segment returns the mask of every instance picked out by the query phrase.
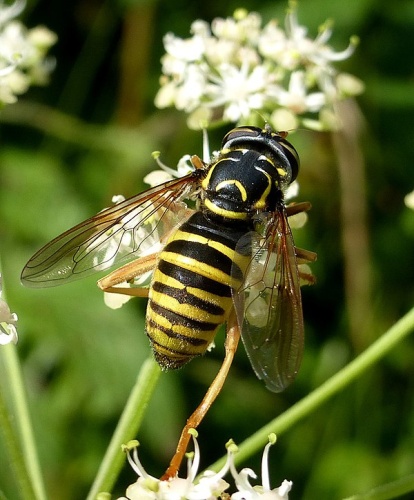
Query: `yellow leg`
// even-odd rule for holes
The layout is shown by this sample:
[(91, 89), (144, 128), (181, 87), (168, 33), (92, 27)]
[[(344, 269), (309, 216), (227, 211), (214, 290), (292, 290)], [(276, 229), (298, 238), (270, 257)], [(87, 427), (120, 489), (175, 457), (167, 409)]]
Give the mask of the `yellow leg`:
[(194, 412), (188, 419), (185, 426), (182, 431), (175, 453), (166, 472), (161, 478), (164, 481), (176, 476), (187, 449), (187, 447), (191, 437), (188, 431), (192, 428), (197, 428), (220, 392), (226, 379), (235, 354), (240, 337), (240, 330), (237, 323), (235, 313), (233, 312), (227, 324), (227, 330), (225, 344), (225, 357), (221, 367), (213, 382), (208, 389), (201, 403)]
[(145, 257), (138, 259), (127, 264), (114, 271), (100, 280), (99, 280), (97, 284), (103, 291), (111, 293), (118, 293), (140, 297), (148, 297), (148, 288), (139, 288), (117, 287), (118, 284), (131, 281), (135, 278), (153, 270), (156, 266), (158, 254), (152, 254)]

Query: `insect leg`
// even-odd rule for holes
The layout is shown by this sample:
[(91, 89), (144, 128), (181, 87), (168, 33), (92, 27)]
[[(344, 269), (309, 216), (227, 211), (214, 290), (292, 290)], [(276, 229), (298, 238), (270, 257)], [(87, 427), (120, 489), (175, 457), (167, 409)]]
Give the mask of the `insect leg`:
[(311, 208), (311, 204), (308, 202), (300, 202), (298, 203), (292, 203), (287, 206), (286, 209), (287, 216), (290, 217), (299, 213), (309, 211)]
[(306, 263), (315, 262), (317, 259), (317, 254), (314, 252), (296, 247), (295, 248), (295, 253), (297, 261), (298, 264), (302, 264)]
[(119, 293), (132, 296), (147, 297), (148, 295), (148, 288), (139, 288), (119, 287), (115, 285), (133, 280), (135, 278), (153, 270), (157, 262), (158, 254), (151, 254), (147, 256), (131, 262), (121, 267), (98, 281), (98, 285), (104, 292), (115, 293)]
[(183, 429), (174, 455), (167, 470), (161, 478), (163, 481), (176, 476), (191, 437), (188, 431), (192, 428), (197, 428), (220, 392), (226, 379), (235, 354), (240, 337), (240, 330), (236, 318), (235, 312), (233, 311), (227, 323), (227, 328), (225, 344), (225, 357), (219, 371), (214, 380), (208, 389), (201, 403), (188, 419)]

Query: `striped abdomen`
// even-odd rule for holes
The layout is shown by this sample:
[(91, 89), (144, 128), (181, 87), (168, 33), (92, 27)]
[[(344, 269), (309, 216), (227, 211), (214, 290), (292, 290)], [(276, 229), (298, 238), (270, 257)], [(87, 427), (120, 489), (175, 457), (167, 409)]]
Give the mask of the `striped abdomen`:
[(170, 237), (160, 255), (159, 260), (150, 289), (147, 310), (147, 333), (151, 341), (156, 359), (162, 368), (167, 369), (179, 368), (196, 356), (202, 355), (213, 340), (219, 326), (227, 320), (232, 308), (232, 286), (236, 287), (242, 282), (243, 272), (234, 262), (236, 245), (240, 238), (246, 231), (234, 230), (228, 227), (221, 228), (207, 220), (201, 212), (197, 212)]

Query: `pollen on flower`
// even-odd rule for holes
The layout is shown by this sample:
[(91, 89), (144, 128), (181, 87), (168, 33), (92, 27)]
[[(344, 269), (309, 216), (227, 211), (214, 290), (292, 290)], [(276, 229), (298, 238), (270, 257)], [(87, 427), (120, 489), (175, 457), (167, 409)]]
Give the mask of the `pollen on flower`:
[[(155, 99), (156, 105), (161, 108), (171, 106), (186, 112), (188, 116), (188, 125), (192, 128), (201, 128), (206, 121), (210, 123), (222, 121), (255, 124), (261, 116), (277, 129), (288, 129), (304, 126), (314, 129), (329, 129), (331, 122), (320, 119), (320, 114), (327, 109), (334, 113), (334, 101), (362, 93), (364, 84), (353, 76), (340, 73), (335, 67), (336, 62), (346, 59), (352, 55), (358, 42), (356, 37), (351, 37), (349, 45), (342, 51), (336, 52), (328, 43), (332, 33), (332, 22), (328, 21), (321, 25), (315, 38), (309, 37), (307, 28), (299, 24), (295, 1), (289, 4), (284, 30), (275, 18), (263, 25), (261, 15), (238, 8), (232, 17), (214, 19), (210, 26), (202, 20), (195, 21), (191, 27), (192, 38), (182, 39), (169, 32), (164, 39), (166, 53), (162, 60), (162, 70), (161, 87)], [(281, 124), (283, 115), (287, 119), (288, 127)], [(284, 115), (277, 111), (286, 111)]]

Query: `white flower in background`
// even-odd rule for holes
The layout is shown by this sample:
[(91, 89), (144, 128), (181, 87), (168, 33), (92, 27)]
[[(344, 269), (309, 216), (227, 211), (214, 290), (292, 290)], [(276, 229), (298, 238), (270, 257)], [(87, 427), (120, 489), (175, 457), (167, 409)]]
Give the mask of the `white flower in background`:
[(413, 191), (407, 194), (404, 198), (404, 202), (407, 207), (413, 210), (414, 210), (414, 189)]
[(6, 5), (0, 0), (0, 107), (16, 102), (17, 96), (27, 91), (31, 84), (40, 85), (47, 83), (48, 76), (54, 66), (53, 60), (45, 57), (47, 52), (57, 39), (56, 35), (45, 27), (40, 26), (29, 30), (20, 22), (13, 19), (22, 12), (26, 4), (25, 0), (16, 0), (12, 5)]
[(188, 154), (184, 155), (178, 162), (176, 169), (169, 167), (163, 163), (160, 159), (160, 152), (154, 152), (153, 157), (156, 161), (158, 166), (160, 167), (160, 170), (155, 170), (151, 172), (144, 177), (143, 181), (151, 187), (155, 187), (163, 183), (176, 178), (180, 178), (194, 171), (194, 167), (191, 162), (191, 156)]
[(2, 294), (2, 278), (0, 274), (0, 345), (4, 345), (8, 344), (12, 342), (16, 345), (18, 338), (17, 331), (15, 325), (18, 319), (16, 314), (11, 312), (9, 307), (5, 300), (1, 298)]
[[(188, 469), (186, 478), (175, 477), (168, 480), (160, 480), (148, 474), (143, 467), (138, 457), (137, 448), (139, 444), (137, 441), (132, 441), (123, 447), (127, 455), (129, 463), (138, 476), (138, 480), (127, 488), (126, 496), (117, 500), (213, 500), (225, 498), (236, 500), (288, 500), (288, 494), (292, 486), (292, 482), (284, 480), (279, 487), (272, 490), (270, 484), (268, 465), (268, 455), (270, 446), (275, 443), (276, 437), (273, 433), (269, 437), (269, 441), (264, 450), (262, 461), (262, 485), (252, 486), (249, 481), (249, 477), (257, 478), (252, 469), (243, 469), (238, 473), (234, 464), (234, 455), (237, 451), (237, 447), (231, 439), (227, 444), (227, 460), (222, 469), (217, 473), (207, 470), (196, 480), (198, 470), (200, 462), (200, 451), (197, 440), (197, 433), (193, 428), (190, 432), (192, 436), (194, 445), (194, 453), (187, 454), (188, 460)], [(230, 470), (238, 491), (231, 495), (226, 492), (230, 485), (223, 478)]]
[[(300, 125), (318, 129), (328, 129), (338, 125), (331, 117), (334, 113), (334, 102), (340, 99), (363, 92), (363, 83), (354, 76), (338, 72), (334, 64), (351, 56), (358, 41), (354, 36), (345, 50), (336, 53), (328, 43), (332, 33), (331, 23), (325, 21), (314, 40), (309, 36), (307, 28), (299, 24), (296, 11), (296, 4), (292, 1), (286, 17), (284, 30), (275, 19), (263, 26), (261, 16), (256, 12), (249, 13), (242, 9), (237, 10), (230, 19), (216, 18), (210, 25), (198, 19), (191, 26), (192, 37), (183, 40), (169, 32), (164, 38), (165, 54), (162, 59), (162, 69), (161, 86), (154, 102), (160, 108), (173, 106), (188, 113), (188, 125), (192, 128), (204, 128), (206, 123), (225, 121), (240, 124), (255, 124), (264, 119), (277, 129), (286, 130)], [(282, 117), (286, 119), (289, 127), (281, 126)], [(277, 111), (286, 111), (284, 115)]]

